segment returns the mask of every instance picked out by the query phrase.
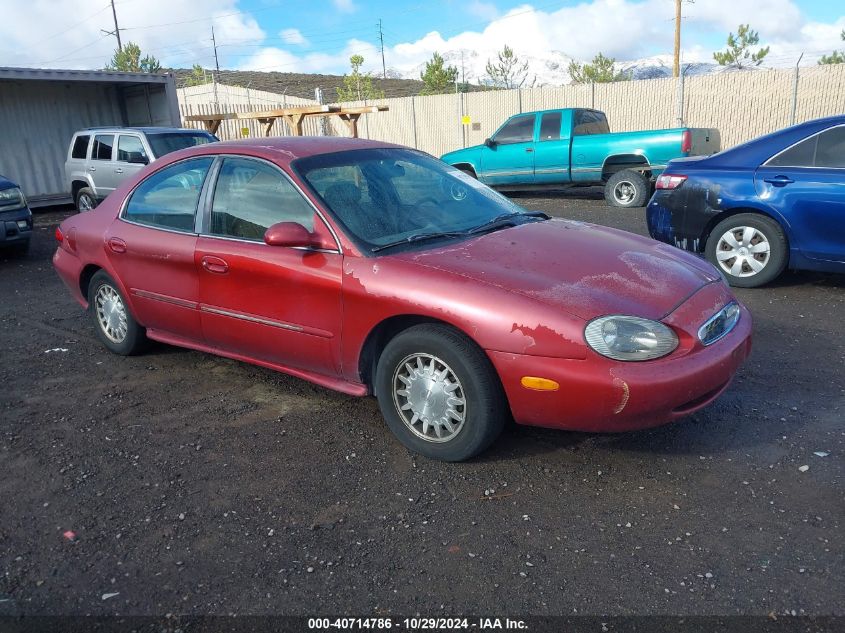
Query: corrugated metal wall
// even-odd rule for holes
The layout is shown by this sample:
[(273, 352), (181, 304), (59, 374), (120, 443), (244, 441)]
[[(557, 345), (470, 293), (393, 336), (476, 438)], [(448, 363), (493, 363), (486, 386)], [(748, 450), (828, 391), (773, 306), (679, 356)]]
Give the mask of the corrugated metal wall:
[(0, 81), (0, 173), (21, 185), (28, 199), (70, 195), (69, 185), (65, 183), (64, 166), (70, 140), (75, 131), (90, 126), (171, 124), (164, 84), (149, 85), (149, 102), (142, 86), (140, 95), (122, 94), (133, 89), (110, 83), (35, 81)]
[[(359, 136), (417, 147), (437, 156), (465, 145), (481, 144), (508, 117), (519, 112), (568, 107), (593, 107), (606, 112), (613, 132), (677, 127), (679, 114), (683, 116), (683, 126), (714, 127), (720, 129), (722, 148), (729, 147), (791, 124), (794, 69), (723, 72), (716, 75), (688, 77), (682, 82), (672, 78), (589, 85), (570, 85), (566, 86), (389, 99), (377, 101), (391, 108), (386, 112), (364, 115), (359, 124)], [(800, 68), (795, 123), (823, 116), (845, 113), (845, 64)], [(335, 117), (327, 118), (329, 134), (347, 136), (347, 128)], [(470, 116), (471, 124), (462, 129), (462, 115)], [(228, 98), (235, 100), (238, 96), (233, 90)], [(352, 102), (344, 105), (362, 105), (366, 102)]]

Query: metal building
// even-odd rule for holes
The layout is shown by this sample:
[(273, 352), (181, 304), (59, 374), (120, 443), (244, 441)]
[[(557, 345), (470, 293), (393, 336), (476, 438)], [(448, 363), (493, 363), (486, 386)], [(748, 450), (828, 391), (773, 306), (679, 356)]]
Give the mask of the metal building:
[(108, 71), (62, 70), (0, 67), (0, 174), (18, 183), (33, 206), (71, 202), (70, 186), (65, 182), (64, 165), (70, 140), (74, 132), (83, 128), (97, 126), (180, 126), (180, 118), (175, 81), (171, 74), (130, 73)]

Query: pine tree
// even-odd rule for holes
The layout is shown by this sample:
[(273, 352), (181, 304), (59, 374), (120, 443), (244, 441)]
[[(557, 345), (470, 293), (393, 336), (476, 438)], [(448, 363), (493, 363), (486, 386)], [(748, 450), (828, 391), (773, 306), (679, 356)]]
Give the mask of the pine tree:
[(454, 90), (454, 86), (458, 76), (458, 69), (452, 66), (444, 67), (445, 62), (443, 58), (439, 53), (435, 52), (430, 61), (426, 63), (425, 71), (419, 75), (424, 84), (420, 94), (425, 95), (443, 94)]
[[(834, 50), (830, 55), (823, 55), (818, 62), (819, 65), (824, 65), (845, 63), (845, 51)], [(845, 29), (841, 33), (841, 39), (845, 42)]]
[(593, 58), (592, 62), (588, 63), (580, 64), (575, 61), (571, 61), (568, 67), (569, 74), (573, 83), (579, 84), (588, 83), (606, 83), (629, 80), (631, 78), (629, 72), (621, 71), (616, 71), (616, 59), (606, 57), (600, 52)]
[(352, 101), (370, 99), (380, 99), (384, 98), (384, 91), (374, 87), (370, 73), (361, 73), (360, 69), (363, 64), (364, 60), (363, 56), (357, 54), (350, 57), (350, 64), (352, 68), (352, 73), (343, 77), (344, 86), (336, 88), (339, 101)]
[(493, 63), (488, 59), (486, 66), (486, 72), (494, 86), (507, 89), (520, 88), (526, 81), (528, 74), (528, 62), (520, 60), (509, 46), (505, 45), (503, 50), (497, 54), (497, 62)]
[(114, 54), (108, 65), (106, 66), (106, 70), (110, 70), (126, 72), (135, 72), (156, 73), (160, 72), (162, 68), (160, 62), (154, 57), (150, 55), (141, 58), (141, 50), (139, 46), (133, 42), (129, 42), (121, 49), (115, 50)]
[(727, 39), (727, 50), (714, 52), (713, 56), (718, 64), (739, 69), (759, 66), (769, 51), (769, 47), (761, 47), (752, 53), (749, 47), (756, 46), (759, 42), (759, 36), (757, 32), (752, 30), (748, 24), (740, 24), (736, 37), (731, 31)]

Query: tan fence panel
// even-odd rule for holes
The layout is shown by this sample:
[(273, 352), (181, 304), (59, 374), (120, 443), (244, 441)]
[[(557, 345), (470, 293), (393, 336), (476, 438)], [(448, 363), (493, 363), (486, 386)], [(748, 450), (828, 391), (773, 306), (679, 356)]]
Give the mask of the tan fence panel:
[(827, 66), (819, 66), (807, 69), (801, 69), (799, 77), (796, 116), (796, 123), (827, 116), (845, 114), (845, 63)]
[[(478, 145), (493, 134), (507, 118), (520, 112), (519, 90), (503, 90), (502, 91), (474, 92), (464, 94), (464, 113), (470, 117), (471, 121), (466, 133), (466, 146)], [(461, 137), (456, 136), (448, 152), (462, 147)], [(479, 123), (480, 130), (474, 130), (472, 123)]]

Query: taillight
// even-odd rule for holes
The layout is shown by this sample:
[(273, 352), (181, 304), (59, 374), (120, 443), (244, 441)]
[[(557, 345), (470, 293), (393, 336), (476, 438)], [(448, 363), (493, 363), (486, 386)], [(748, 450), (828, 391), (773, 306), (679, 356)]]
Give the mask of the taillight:
[(686, 180), (688, 176), (682, 175), (661, 174), (656, 180), (655, 187), (657, 189), (671, 190), (680, 187)]
[(683, 153), (689, 153), (692, 148), (692, 134), (690, 130), (684, 130), (682, 134), (681, 151)]
[(57, 227), (55, 231), (55, 239), (61, 244), (64, 240), (64, 236), (60, 227)]

